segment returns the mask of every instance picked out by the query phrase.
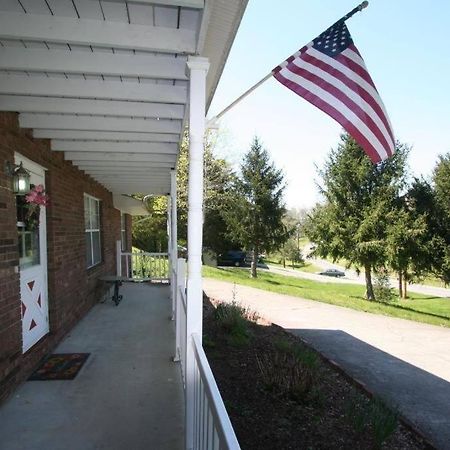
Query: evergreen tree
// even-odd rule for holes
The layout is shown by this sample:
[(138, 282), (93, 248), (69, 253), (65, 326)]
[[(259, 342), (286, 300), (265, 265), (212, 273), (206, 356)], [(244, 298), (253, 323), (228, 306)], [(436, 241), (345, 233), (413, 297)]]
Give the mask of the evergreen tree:
[(414, 278), (418, 279), (422, 276), (425, 268), (428, 264), (428, 244), (427, 239), (428, 235), (426, 215), (418, 211), (416, 207), (415, 200), (408, 194), (398, 199), (392, 211), (388, 213), (386, 247), (387, 256), (389, 265), (398, 275), (399, 296), (402, 298), (407, 298), (407, 284)]
[(373, 165), (359, 145), (348, 134), (342, 134), (340, 143), (336, 149), (331, 151), (323, 170), (318, 171), (322, 178), (321, 192), (326, 199), (326, 203), (315, 208), (308, 218), (305, 229), (307, 235), (316, 245), (315, 254), (324, 257), (332, 256), (333, 260), (347, 259), (349, 266), (363, 267), (365, 275), (367, 300), (375, 300), (372, 281), (372, 270), (385, 266), (386, 260), (386, 241), (388, 221), (396, 200), (406, 184), (405, 166), (408, 149), (402, 145), (398, 145), (394, 156), (377, 165)]
[(450, 153), (446, 153), (448, 154), (439, 156), (439, 159), (433, 173), (433, 179), (437, 203), (447, 217), (450, 217)]
[(434, 230), (435, 234), (434, 238), (436, 242), (434, 257), (434, 273), (441, 278), (446, 284), (450, 284), (450, 152), (444, 156), (440, 156), (437, 164), (434, 170), (433, 177), (435, 204)]
[[(227, 227), (223, 216), (225, 205), (232, 203), (233, 190), (232, 188), (235, 176), (228, 163), (223, 159), (215, 157), (213, 150), (213, 143), (211, 136), (207, 135), (205, 140), (204, 159), (204, 201), (203, 245), (218, 254), (240, 245), (230, 239), (227, 233)], [(187, 132), (181, 146), (177, 169), (177, 179), (178, 235), (179, 239), (182, 243), (187, 241), (188, 192), (189, 158), (188, 154), (189, 144)]]
[(232, 203), (228, 203), (225, 219), (229, 229), (229, 235), (235, 240), (243, 243), (246, 249), (252, 252), (251, 274), (253, 278), (257, 277), (257, 268), (258, 254), (263, 251), (267, 252), (278, 249), (286, 240), (288, 236), (287, 230), (282, 221), (284, 215), (286, 211), (283, 199), (285, 185), (282, 171), (277, 169), (271, 161), (267, 150), (263, 148), (258, 138), (255, 137), (249, 151), (245, 156), (241, 168), (241, 175), (235, 182), (235, 195)]

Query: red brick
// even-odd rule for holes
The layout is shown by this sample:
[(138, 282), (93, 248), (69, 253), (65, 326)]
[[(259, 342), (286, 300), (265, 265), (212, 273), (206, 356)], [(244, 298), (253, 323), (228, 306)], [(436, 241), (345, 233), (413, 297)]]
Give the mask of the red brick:
[[(22, 340), (20, 302), (20, 278), (15, 269), (19, 262), (15, 204), (15, 197), (11, 188), (11, 179), (0, 169), (0, 398), (0, 402), (10, 395), (14, 388), (28, 377), (43, 356), (52, 351), (65, 334), (80, 320), (101, 297), (101, 285), (97, 280), (100, 275), (115, 273), (115, 242), (120, 239), (120, 212), (113, 207), (112, 194), (65, 159), (63, 152), (51, 152), (48, 140), (33, 139), (31, 133), (18, 127), (17, 113), (0, 113), (0, 167), (4, 167), (5, 161), (13, 162), (15, 151), (32, 160), (46, 168), (46, 191), (50, 198), (50, 205), (46, 208), (47, 222), (48, 283), (50, 333), (24, 354), (22, 354)], [(84, 192), (101, 200), (102, 248), (102, 263), (92, 269), (86, 270), (84, 224)], [(127, 217), (127, 229), (131, 231), (131, 218)], [(131, 232), (127, 240), (131, 249)]]

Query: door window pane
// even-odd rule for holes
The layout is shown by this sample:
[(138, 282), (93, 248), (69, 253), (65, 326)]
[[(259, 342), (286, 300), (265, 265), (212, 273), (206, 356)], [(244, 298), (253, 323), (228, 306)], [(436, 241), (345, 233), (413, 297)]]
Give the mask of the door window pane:
[(16, 196), (17, 214), (18, 245), (19, 247), (19, 264), (21, 268), (26, 268), (40, 264), (39, 230), (39, 217), (40, 207), (33, 210), (30, 209), (30, 205), (26, 202), (24, 196)]
[(39, 229), (32, 231), (21, 231), (20, 228), (18, 233), (19, 245), (19, 264), (21, 268), (25, 268), (40, 264), (39, 233)]

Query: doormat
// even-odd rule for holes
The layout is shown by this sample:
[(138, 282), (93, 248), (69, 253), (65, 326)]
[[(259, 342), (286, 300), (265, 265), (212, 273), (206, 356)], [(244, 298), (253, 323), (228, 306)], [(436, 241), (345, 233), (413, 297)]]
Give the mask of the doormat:
[(71, 380), (75, 378), (91, 353), (64, 353), (62, 354), (52, 354), (43, 361), (40, 366), (28, 379), (30, 381), (57, 380)]

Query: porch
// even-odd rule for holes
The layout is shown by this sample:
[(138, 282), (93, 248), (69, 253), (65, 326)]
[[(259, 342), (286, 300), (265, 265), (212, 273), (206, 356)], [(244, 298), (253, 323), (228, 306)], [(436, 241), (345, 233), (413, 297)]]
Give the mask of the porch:
[[(129, 234), (131, 223), (129, 216), (147, 214), (143, 204), (148, 196), (167, 196), (168, 242), (167, 257), (161, 265), (159, 278), (170, 279), (170, 288), (131, 284), (123, 290), (125, 299), (117, 308), (110, 303), (97, 305), (56, 351), (92, 352), (78, 380), (71, 383), (25, 383), (0, 413), (0, 445), (9, 448), (168, 448), (207, 449), (239, 448), (202, 347), (202, 282), (201, 278), (203, 170), (203, 150), (206, 115), (248, 0), (92, 0), (36, 1), (0, 0), (0, 163), (6, 167), (38, 168), (39, 181), (30, 180), (34, 186), (42, 185), (51, 199), (48, 208), (41, 208), (39, 226), (34, 232), (40, 254), (31, 267), (38, 274), (29, 279), (17, 249), (17, 224), (30, 225), (18, 220), (13, 179), (15, 171), (0, 171), (0, 183), (1, 231), (7, 233), (1, 243), (9, 257), (0, 268), (0, 299), (8, 305), (0, 319), (7, 345), (0, 355), (0, 382), (7, 387), (5, 397), (24, 379), (42, 356), (50, 352), (65, 334), (97, 302), (98, 279), (107, 276), (151, 278), (146, 271), (161, 259), (152, 253), (141, 266), (134, 261), (123, 236)], [(187, 127), (189, 131), (188, 272), (177, 258), (177, 165), (181, 142)], [(144, 195), (142, 203), (133, 197), (136, 193)]]
[(175, 344), (174, 322), (170, 320), (171, 306), (168, 286), (142, 283), (125, 283), (121, 289), (124, 299), (117, 307), (108, 297), (107, 302), (98, 304), (77, 325), (57, 348), (54, 353), (86, 352), (91, 354), (77, 377), (71, 381), (29, 381), (24, 383), (0, 410), (0, 448), (9, 450), (28, 449), (51, 449), (84, 450), (104, 448), (113, 449), (143, 449), (174, 450), (184, 448), (184, 395), (180, 365), (172, 361)]

